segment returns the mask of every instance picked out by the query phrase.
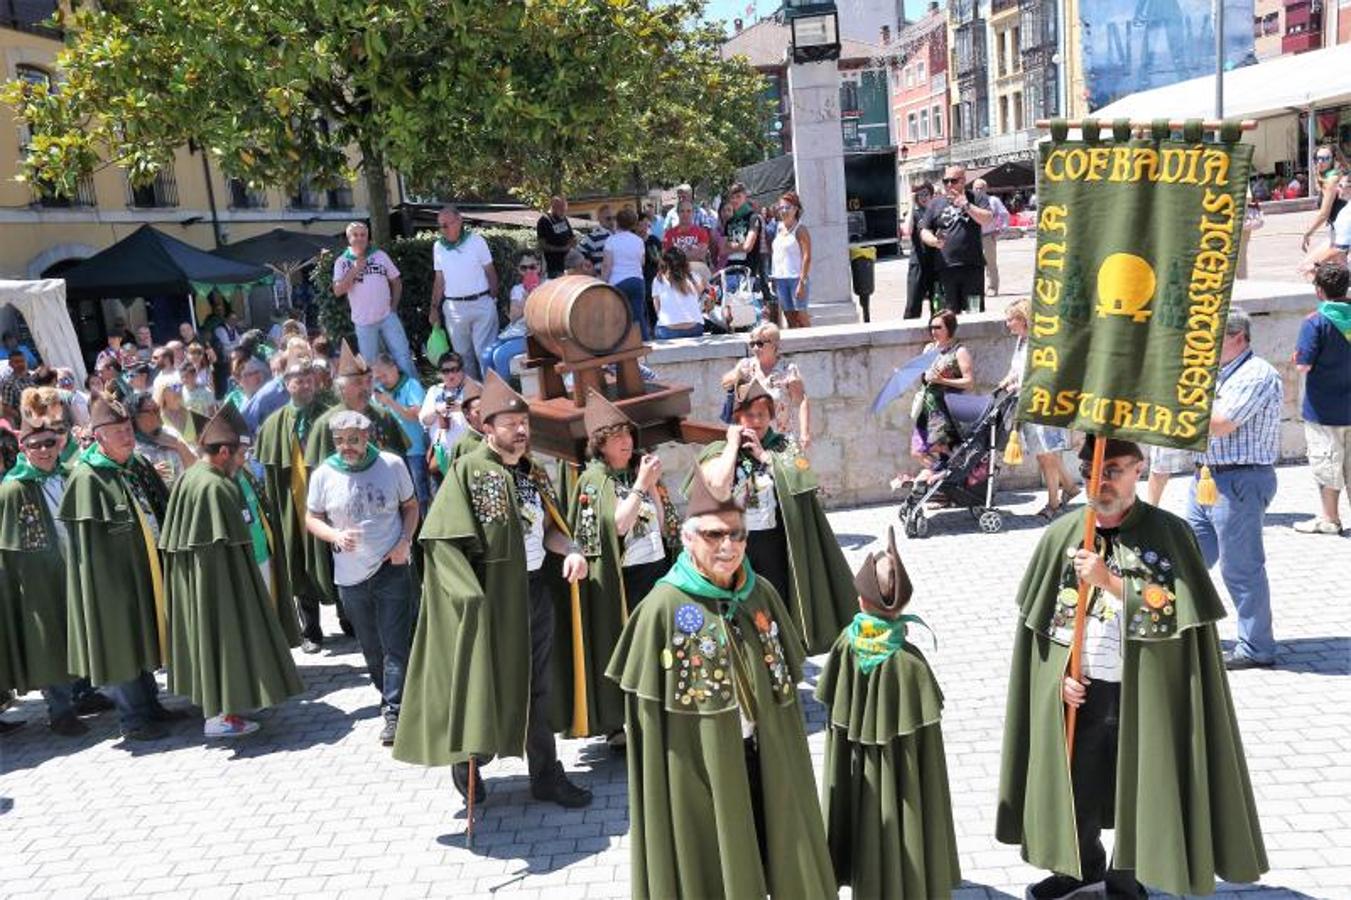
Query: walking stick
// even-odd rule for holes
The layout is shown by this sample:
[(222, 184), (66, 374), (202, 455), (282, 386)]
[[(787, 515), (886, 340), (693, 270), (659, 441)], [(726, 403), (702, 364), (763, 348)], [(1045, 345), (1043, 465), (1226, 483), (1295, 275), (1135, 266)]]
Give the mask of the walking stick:
[[(1082, 657), (1088, 596), (1090, 592), (1090, 585), (1081, 578), (1079, 582), (1072, 642), (1070, 651), (1069, 676), (1077, 682), (1082, 678)], [(1095, 440), (1087, 493), (1090, 502), (1097, 498), (1104, 463), (1107, 438), (1099, 434)], [(1091, 503), (1085, 510), (1083, 537), (1083, 548), (1092, 551), (1096, 543), (1096, 512)], [(1072, 764), (1077, 716), (1077, 707), (1067, 704), (1065, 717), (1067, 757)]]
[(477, 783), (476, 762), (476, 757), (471, 754), (468, 760), (468, 773), (469, 789), (467, 793), (467, 812), (466, 849), (472, 849), (474, 822), (474, 803)]

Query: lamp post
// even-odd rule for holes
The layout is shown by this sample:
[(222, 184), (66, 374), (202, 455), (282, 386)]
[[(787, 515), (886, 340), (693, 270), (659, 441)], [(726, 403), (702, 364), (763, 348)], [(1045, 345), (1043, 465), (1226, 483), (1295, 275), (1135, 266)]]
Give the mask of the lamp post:
[(838, 60), (841, 54), (836, 3), (807, 0), (786, 0), (783, 13), (791, 31), (788, 76), (796, 189), (804, 206), (804, 222), (811, 231), (813, 252), (810, 279), (810, 315), (813, 326), (858, 321), (850, 287), (846, 199)]

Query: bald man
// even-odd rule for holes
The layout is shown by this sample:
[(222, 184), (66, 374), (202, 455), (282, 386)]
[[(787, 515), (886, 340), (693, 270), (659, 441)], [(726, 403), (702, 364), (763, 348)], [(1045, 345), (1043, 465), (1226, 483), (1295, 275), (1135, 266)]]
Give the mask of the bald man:
[(544, 256), (548, 278), (555, 278), (564, 274), (565, 262), (568, 251), (576, 245), (576, 238), (567, 216), (567, 200), (561, 196), (555, 196), (550, 199), (549, 210), (537, 221), (537, 237), (540, 251)]

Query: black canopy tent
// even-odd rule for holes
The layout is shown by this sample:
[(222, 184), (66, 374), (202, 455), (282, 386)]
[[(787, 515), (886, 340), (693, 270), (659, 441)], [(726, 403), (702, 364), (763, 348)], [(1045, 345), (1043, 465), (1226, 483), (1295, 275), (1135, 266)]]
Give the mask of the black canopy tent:
[[(847, 152), (843, 156), (847, 212), (849, 216), (849, 239), (852, 245), (884, 244), (896, 242), (897, 210), (895, 174), (896, 158), (894, 149)], [(794, 155), (789, 153), (741, 168), (735, 178), (745, 184), (751, 200), (762, 205), (773, 204), (786, 191), (795, 189)], [(810, 225), (812, 210), (806, 210), (805, 221)]]
[(1035, 185), (1035, 175), (1032, 162), (1018, 162), (1010, 161), (1000, 165), (967, 172), (968, 183), (979, 178), (986, 181), (988, 189), (993, 193), (1009, 193), (1017, 190), (1032, 189)]
[(262, 234), (233, 243), (214, 251), (214, 255), (237, 262), (255, 265), (270, 266), (281, 270), (309, 263), (325, 250), (337, 251), (346, 244), (343, 234), (325, 235), (277, 228)]
[[(274, 276), (267, 267), (222, 258), (169, 236), (149, 225), (144, 225), (134, 233), (63, 273), (68, 300), (165, 296), (204, 296), (212, 290), (244, 290), (255, 284), (270, 282)], [(193, 327), (198, 325), (196, 303), (188, 302)]]

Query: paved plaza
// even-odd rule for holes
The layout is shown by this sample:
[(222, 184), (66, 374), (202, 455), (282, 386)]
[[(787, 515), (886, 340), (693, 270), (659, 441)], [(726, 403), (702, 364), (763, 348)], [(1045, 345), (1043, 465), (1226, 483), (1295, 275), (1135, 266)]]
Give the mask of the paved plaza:
[[(178, 723), (163, 743), (131, 745), (119, 741), (111, 713), (90, 721), (91, 734), (73, 741), (49, 735), (40, 698), (29, 694), (4, 715), (29, 724), (0, 743), (0, 897), (314, 897), (617, 898), (630, 894), (625, 764), (598, 740), (565, 742), (564, 764), (595, 792), (594, 806), (574, 812), (530, 801), (522, 760), (499, 761), (486, 769), (489, 792), (472, 851), (464, 849), (464, 811), (447, 769), (425, 769), (394, 762), (376, 739), (382, 723), (354, 641), (332, 638), (321, 656), (297, 656), (308, 692), (261, 717), (262, 732), (234, 743), (204, 743), (199, 722)], [(1266, 538), (1280, 651), (1276, 670), (1235, 672), (1231, 683), (1272, 867), (1259, 889), (1244, 888), (1244, 898), (1351, 897), (1351, 633), (1351, 539), (1295, 534), (1289, 526), (1309, 513), (1315, 498), (1307, 468), (1279, 469), (1280, 490), (1267, 518)], [(1021, 896), (1025, 884), (1042, 876), (992, 836), (1014, 591), (1040, 530), (1038, 496), (1024, 492), (1000, 497), (1012, 515), (1003, 534), (980, 535), (965, 511), (937, 513), (928, 538), (901, 544), (917, 593), (912, 609), (931, 625), (939, 642), (930, 657), (946, 695), (944, 728), (964, 883), (959, 898)], [(872, 549), (894, 519), (894, 506), (832, 513), (831, 521), (853, 565)], [(823, 710), (801, 686), (817, 769), (823, 756)], [(1185, 499), (1186, 481), (1173, 481), (1164, 504), (1177, 511)], [(1220, 625), (1222, 638), (1234, 637), (1230, 618)]]

